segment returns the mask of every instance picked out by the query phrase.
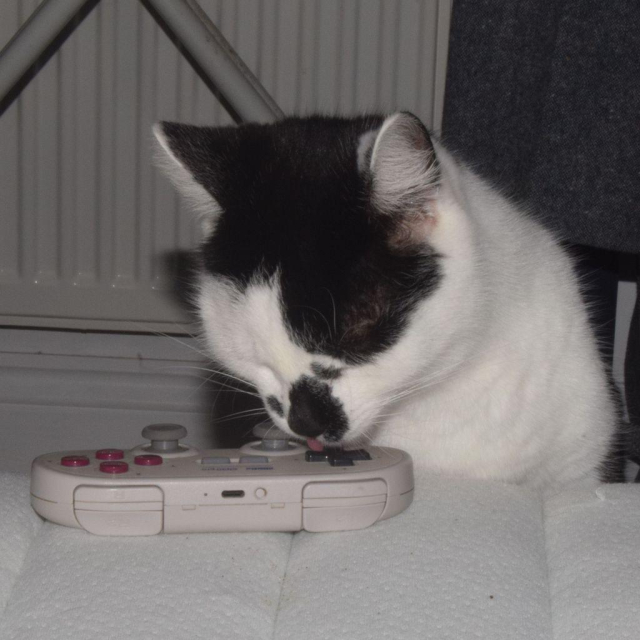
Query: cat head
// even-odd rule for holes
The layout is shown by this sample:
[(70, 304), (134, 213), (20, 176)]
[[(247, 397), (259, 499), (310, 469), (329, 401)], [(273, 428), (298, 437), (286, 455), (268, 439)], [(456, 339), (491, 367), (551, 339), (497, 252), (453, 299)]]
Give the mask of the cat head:
[(454, 320), (446, 299), (456, 295), (447, 288), (447, 254), (453, 243), (445, 209), (453, 209), (433, 141), (421, 121), (407, 112), (386, 117), (332, 118), (317, 117), (285, 119), (274, 124), (209, 128), (164, 122), (153, 129), (165, 155), (165, 168), (180, 190), (194, 203), (202, 218), (206, 238), (200, 248), (200, 271), (197, 302), (206, 338), (214, 357), (225, 367), (257, 388), (273, 421), (283, 430), (327, 444), (349, 441), (366, 432), (400, 390), (415, 382), (452, 339)]

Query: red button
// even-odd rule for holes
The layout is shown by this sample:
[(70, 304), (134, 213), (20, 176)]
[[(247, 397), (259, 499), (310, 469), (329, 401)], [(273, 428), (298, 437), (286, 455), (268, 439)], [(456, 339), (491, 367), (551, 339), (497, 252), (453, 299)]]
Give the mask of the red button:
[(109, 448), (107, 449), (101, 449), (96, 452), (96, 458), (102, 460), (119, 460), (124, 458), (124, 451), (117, 449)]
[(138, 465), (151, 466), (159, 465), (163, 463), (163, 460), (161, 456), (149, 454), (150, 455), (139, 455), (134, 458), (134, 462)]
[(101, 472), (117, 474), (124, 473), (128, 471), (128, 465), (126, 462), (116, 461), (111, 462), (102, 462), (100, 465), (100, 470)]
[(90, 459), (86, 456), (65, 456), (61, 458), (61, 465), (68, 467), (82, 467), (86, 466), (90, 464)]

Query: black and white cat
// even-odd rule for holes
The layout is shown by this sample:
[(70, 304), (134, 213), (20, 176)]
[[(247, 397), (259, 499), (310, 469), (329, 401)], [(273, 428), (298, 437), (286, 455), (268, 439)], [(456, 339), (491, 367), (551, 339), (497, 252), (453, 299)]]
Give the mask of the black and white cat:
[(367, 440), (404, 449), (411, 453), (417, 471), (501, 480), (538, 487), (553, 487), (584, 480), (612, 479), (609, 461), (617, 426), (616, 409), (570, 260), (551, 234), (460, 164), (430, 136), (420, 121), (408, 112), (385, 117), (371, 116), (348, 119), (316, 117), (286, 119), (271, 125), (206, 128), (170, 123), (157, 124), (154, 132), (166, 154), (168, 174), (202, 214), (206, 237), (201, 248), (197, 302), (207, 342), (214, 357), (227, 369), (256, 387), (273, 421), (284, 430), (306, 439), (310, 447)]

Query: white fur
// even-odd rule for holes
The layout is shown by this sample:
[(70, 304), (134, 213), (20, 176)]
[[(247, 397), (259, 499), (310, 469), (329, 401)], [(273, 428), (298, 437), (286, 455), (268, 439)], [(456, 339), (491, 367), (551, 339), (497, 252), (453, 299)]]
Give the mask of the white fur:
[(428, 386), (385, 409), (393, 415), (378, 431), (378, 441), (414, 451), (420, 467), (471, 477), (491, 478), (540, 486), (567, 483), (587, 475), (592, 477), (605, 452), (616, 421), (604, 374), (569, 260), (548, 232), (524, 216), (467, 171), (458, 169), (444, 151), (438, 148), (438, 157), (445, 175), (431, 244), (445, 256), (445, 283), (421, 308), (403, 342), (383, 357), (389, 369), (400, 375), (411, 358), (414, 372), (428, 359), (431, 363), (417, 379)]
[[(430, 148), (421, 148), (414, 143), (423, 138), (422, 127), (415, 117), (402, 113), (388, 117), (383, 123), (374, 142), (370, 163), (370, 169), (374, 177), (373, 198), (380, 211), (387, 212), (393, 211), (399, 201), (414, 205), (413, 210), (421, 210), (426, 200), (436, 183), (437, 171), (431, 157), (432, 153)], [(360, 155), (362, 147), (368, 133), (362, 136), (359, 152), (359, 165), (361, 161)]]
[[(253, 282), (243, 295), (225, 281), (202, 275), (200, 304), (205, 333), (212, 351), (229, 369), (256, 385), (262, 397), (276, 396), (288, 412), (290, 385), (303, 374), (311, 375), (311, 362), (338, 365), (344, 374), (331, 383), (333, 394), (342, 402), (350, 423), (349, 439), (361, 441), (371, 437), (379, 444), (401, 447), (411, 453), (418, 473), (433, 472), (519, 483), (537, 487), (553, 487), (596, 477), (596, 469), (604, 456), (616, 420), (605, 377), (570, 262), (550, 233), (528, 218), (469, 171), (457, 165), (444, 149), (436, 147), (441, 175), (440, 187), (429, 209), (435, 223), (424, 227), (425, 238), (440, 255), (443, 277), (436, 291), (419, 305), (400, 341), (366, 365), (350, 366), (327, 357), (311, 355), (292, 342), (282, 320), (278, 278)], [(381, 188), (387, 195), (404, 188), (405, 166), (390, 183), (387, 179)], [(372, 161), (374, 169), (393, 161), (374, 147)], [(288, 430), (286, 420), (271, 414), (279, 427)], [(375, 146), (385, 132), (384, 125)]]
[[(341, 362), (328, 357), (311, 355), (291, 341), (283, 322), (280, 307), (280, 293), (277, 277), (266, 282), (259, 279), (248, 286), (244, 294), (238, 294), (237, 289), (223, 280), (203, 273), (200, 280), (199, 306), (208, 346), (222, 364), (246, 380), (254, 384), (262, 397), (275, 396), (283, 406), (286, 416), (289, 408), (289, 391), (291, 384), (304, 374), (311, 375), (311, 362), (332, 366), (342, 366)], [(272, 413), (273, 419), (280, 428), (289, 431), (287, 421)]]
[(375, 143), (377, 137), (379, 132), (377, 131), (368, 131), (360, 137), (357, 152), (357, 164), (359, 173), (363, 173), (371, 168), (370, 166), (369, 153)]

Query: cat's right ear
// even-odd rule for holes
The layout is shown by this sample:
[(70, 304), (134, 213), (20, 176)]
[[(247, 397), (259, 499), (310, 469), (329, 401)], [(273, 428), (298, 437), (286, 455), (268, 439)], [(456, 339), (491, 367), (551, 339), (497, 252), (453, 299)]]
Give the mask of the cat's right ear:
[(415, 217), (429, 212), (431, 202), (434, 198), (440, 182), (440, 172), (433, 145), (428, 132), (420, 120), (409, 112), (399, 112), (386, 118), (379, 130), (367, 133), (361, 139), (359, 153), (359, 163), (361, 170), (368, 171), (372, 179), (372, 195), (377, 208), (384, 213)]
[(153, 127), (153, 132), (158, 143), (158, 147), (154, 158), (156, 163), (171, 180), (179, 191), (187, 200), (200, 217), (205, 233), (211, 233), (221, 210), (216, 194), (216, 186), (215, 177), (219, 168), (219, 156), (216, 152), (217, 143), (215, 129), (169, 122), (158, 122)]

